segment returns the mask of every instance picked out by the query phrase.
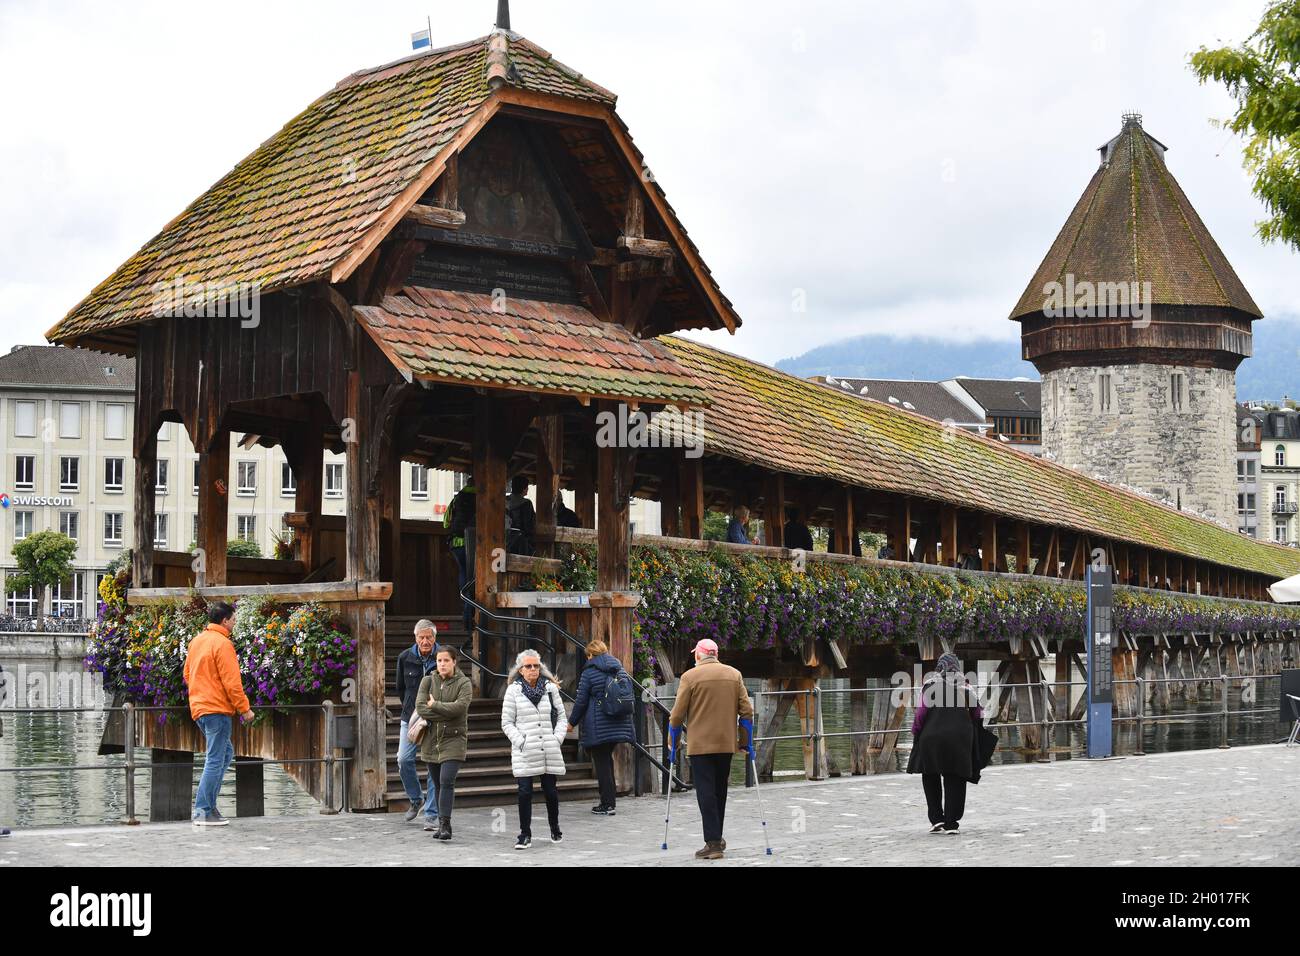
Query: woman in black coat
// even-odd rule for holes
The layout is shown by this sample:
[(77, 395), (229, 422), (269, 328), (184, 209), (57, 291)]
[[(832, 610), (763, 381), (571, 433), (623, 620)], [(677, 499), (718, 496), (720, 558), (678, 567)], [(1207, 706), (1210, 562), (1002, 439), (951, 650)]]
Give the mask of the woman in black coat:
[(920, 773), (927, 802), (931, 833), (957, 834), (964, 809), (967, 782), (978, 782), (981, 761), (977, 747), (983, 714), (974, 690), (965, 679), (958, 658), (952, 654), (944, 654), (937, 662), (936, 673), (923, 685), (912, 728), (913, 742), (907, 773)]
[(569, 718), (570, 727), (581, 727), (582, 745), (591, 755), (600, 791), (600, 803), (591, 809), (597, 815), (615, 815), (616, 791), (613, 766), (613, 750), (618, 743), (635, 741), (632, 713), (612, 715), (604, 697), (610, 679), (622, 674), (625, 679), (630, 681), (617, 658), (608, 653), (608, 646), (597, 638), (586, 645), (587, 662), (581, 675), (573, 708)]

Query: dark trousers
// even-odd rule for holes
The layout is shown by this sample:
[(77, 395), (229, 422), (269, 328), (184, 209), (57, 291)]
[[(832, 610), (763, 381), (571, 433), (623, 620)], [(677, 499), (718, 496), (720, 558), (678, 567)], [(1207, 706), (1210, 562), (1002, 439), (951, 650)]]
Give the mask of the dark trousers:
[(722, 841), (730, 769), (733, 755), (729, 753), (689, 756), (693, 782), (702, 819), (705, 844)]
[(943, 823), (954, 828), (963, 817), (966, 794), (967, 782), (963, 777), (934, 773), (922, 773), (922, 781), (928, 807), (928, 816), (931, 824)]
[(612, 755), (616, 744), (612, 743), (590, 745), (587, 750), (591, 757), (597, 778), (600, 795), (600, 804), (606, 808), (613, 809), (616, 805), (616, 790)]
[(461, 767), (461, 761), (449, 760), (440, 763), (428, 763), (430, 781), (436, 781), (437, 809), (439, 819), (450, 823), (454, 799), (456, 778)]
[[(468, 566), (469, 560), (465, 546), (451, 548), (451, 550), (458, 567), (458, 592), (463, 591), (467, 582), (472, 579), (472, 574)], [(467, 631), (472, 629), (473, 610), (468, 602), (463, 602), (463, 620), (464, 626)]]
[[(518, 811), (521, 835), (531, 836), (531, 828), (533, 785), (534, 778), (530, 777), (517, 778), (518, 796)], [(542, 774), (540, 778), (542, 790), (546, 804), (549, 824), (552, 831), (559, 830), (559, 806), (556, 774)]]

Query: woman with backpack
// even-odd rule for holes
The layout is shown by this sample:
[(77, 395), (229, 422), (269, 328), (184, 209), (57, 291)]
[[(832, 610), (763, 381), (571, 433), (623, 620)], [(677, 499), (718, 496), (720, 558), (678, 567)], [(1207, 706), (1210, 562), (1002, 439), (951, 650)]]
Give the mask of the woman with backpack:
[(547, 808), (551, 843), (561, 843), (563, 838), (559, 825), (559, 807), (557, 778), (566, 772), (561, 748), (568, 731), (568, 724), (557, 680), (543, 665), (537, 650), (525, 650), (520, 652), (507, 678), (507, 689), (503, 700), (501, 726), (511, 745), (512, 774), (517, 780), (520, 830), (514, 849), (523, 850), (531, 847), (531, 828), (533, 780), (539, 777)]
[(583, 746), (591, 756), (599, 784), (600, 803), (591, 809), (597, 815), (614, 815), (616, 811), (616, 793), (613, 765), (613, 752), (617, 743), (635, 741), (633, 718), (635, 694), (631, 678), (601, 640), (595, 638), (585, 646), (587, 661), (579, 681), (576, 699), (569, 721), (571, 728), (580, 726)]

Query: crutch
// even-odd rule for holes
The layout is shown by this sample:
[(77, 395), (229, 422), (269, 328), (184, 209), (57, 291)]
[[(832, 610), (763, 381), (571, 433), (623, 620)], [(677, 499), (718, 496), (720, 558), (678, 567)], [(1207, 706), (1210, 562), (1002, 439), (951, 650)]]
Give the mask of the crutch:
[(670, 753), (667, 766), (668, 776), (666, 790), (665, 824), (664, 837), (661, 846), (661, 850), (668, 851), (668, 838), (670, 814), (671, 798), (673, 787), (673, 769), (675, 762), (676, 749), (679, 744), (679, 736), (672, 733), (670, 728)]
[(760, 815), (763, 835), (765, 842), (765, 849), (766, 855), (772, 855), (772, 850), (769, 839), (765, 809), (761, 797), (761, 789), (759, 785), (759, 776), (755, 758), (751, 755), (750, 762), (753, 770), (755, 789), (760, 809)]

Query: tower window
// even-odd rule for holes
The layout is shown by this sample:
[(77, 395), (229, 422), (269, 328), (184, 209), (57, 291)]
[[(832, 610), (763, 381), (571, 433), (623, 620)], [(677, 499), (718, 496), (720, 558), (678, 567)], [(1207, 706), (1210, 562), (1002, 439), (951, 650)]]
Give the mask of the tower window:
[(1112, 411), (1114, 402), (1112, 378), (1111, 372), (1099, 373), (1097, 380), (1098, 400), (1098, 413), (1108, 413)]
[(1186, 386), (1185, 377), (1182, 372), (1172, 372), (1170, 376), (1170, 403), (1173, 411), (1178, 412), (1184, 410), (1186, 399)]

